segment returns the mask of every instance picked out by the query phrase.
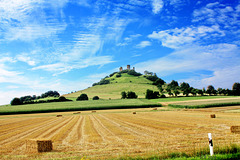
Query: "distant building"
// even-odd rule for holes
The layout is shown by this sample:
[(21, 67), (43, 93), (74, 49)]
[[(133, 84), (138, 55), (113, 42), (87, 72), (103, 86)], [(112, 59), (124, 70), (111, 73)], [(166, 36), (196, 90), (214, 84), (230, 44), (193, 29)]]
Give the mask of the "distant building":
[[(131, 70), (131, 69), (130, 65), (127, 65), (127, 70)], [(123, 71), (123, 67), (120, 67), (119, 70), (120, 72)], [(135, 68), (134, 66), (132, 70), (135, 70)]]
[(121, 67), (120, 66), (119, 71), (122, 71), (124, 69)]
[(127, 65), (127, 69), (130, 70), (130, 65)]

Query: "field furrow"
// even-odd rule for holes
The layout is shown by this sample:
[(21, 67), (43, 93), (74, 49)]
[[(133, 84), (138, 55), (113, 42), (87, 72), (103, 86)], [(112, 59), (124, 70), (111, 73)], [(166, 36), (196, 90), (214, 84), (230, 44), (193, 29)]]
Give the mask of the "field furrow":
[(61, 128), (70, 122), (73, 118), (74, 117), (65, 117), (63, 118), (59, 118), (59, 120), (58, 124), (52, 125), (45, 128), (44, 129), (41, 133), (37, 138), (42, 139), (51, 139), (54, 135), (56, 133), (60, 130), (61, 130)]
[(82, 135), (81, 126), (82, 128), (83, 122), (83, 116), (76, 116), (78, 117), (77, 121), (70, 131), (68, 132), (70, 132), (66, 138), (64, 139), (63, 144), (69, 144), (67, 145), (72, 146), (76, 147), (74, 146), (79, 145), (78, 141), (81, 139)]
[(84, 132), (84, 143), (87, 144), (93, 145), (97, 143), (101, 143), (103, 142), (103, 138), (96, 129), (94, 125), (94, 123), (91, 119), (91, 117), (90, 119), (91, 115), (86, 115), (85, 119)]
[[(1, 135), (12, 133), (18, 130), (25, 129), (27, 127), (32, 126), (30, 125), (39, 123), (43, 122), (52, 120), (50, 119), (52, 118), (36, 118), (34, 119), (30, 119), (22, 121), (7, 123), (5, 125), (1, 125), (0, 130), (0, 136), (3, 136)], [(1, 142), (1, 137), (0, 140)]]

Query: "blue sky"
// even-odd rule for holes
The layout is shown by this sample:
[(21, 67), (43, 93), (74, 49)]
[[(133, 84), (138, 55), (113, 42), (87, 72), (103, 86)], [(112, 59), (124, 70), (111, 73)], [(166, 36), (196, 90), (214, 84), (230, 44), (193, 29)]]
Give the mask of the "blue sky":
[(0, 104), (7, 104), (15, 97), (30, 95), (38, 95), (49, 90), (57, 90), (62, 94), (87, 88), (107, 75), (115, 71), (122, 65), (125, 69), (127, 64), (135, 67), (137, 71), (142, 73), (146, 70), (153, 72), (166, 81), (176, 80), (180, 82), (186, 81), (192, 86), (198, 88), (206, 87), (211, 84), (216, 88), (231, 88), (234, 82), (240, 82), (240, 0), (203, 1), (199, 0), (99, 0), (34, 0), (0, 0)]

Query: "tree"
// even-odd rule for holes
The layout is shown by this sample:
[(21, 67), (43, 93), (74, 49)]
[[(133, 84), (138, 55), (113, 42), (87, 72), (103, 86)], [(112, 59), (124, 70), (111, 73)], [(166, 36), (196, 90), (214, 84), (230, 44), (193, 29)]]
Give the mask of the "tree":
[(12, 105), (21, 105), (22, 103), (20, 99), (21, 98), (15, 98), (9, 103)]
[(217, 92), (220, 96), (223, 92), (223, 89), (222, 88), (218, 88), (217, 91)]
[(183, 90), (183, 95), (186, 95), (187, 98), (190, 92), (190, 88)]
[(232, 87), (233, 96), (234, 95), (240, 95), (240, 83), (235, 82)]
[(176, 89), (174, 90), (173, 91), (173, 92), (177, 98), (178, 93), (179, 94), (181, 93)]
[(136, 99), (138, 97), (135, 92), (129, 91), (127, 93), (127, 99)]
[(148, 99), (154, 99), (159, 98), (160, 95), (159, 92), (155, 91), (153, 93), (153, 90), (147, 89), (146, 92), (145, 98)]
[(202, 96), (203, 96), (203, 91), (200, 89), (198, 89), (197, 92), (199, 94)]
[(174, 80), (173, 80), (167, 85), (171, 88), (169, 89), (176, 89), (174, 88), (178, 87), (178, 82)]
[(206, 89), (204, 88), (202, 89), (203, 93), (206, 93)]
[(61, 96), (58, 98), (60, 102), (62, 102), (68, 100), (63, 96)]
[(99, 100), (99, 97), (98, 96), (94, 96), (93, 99), (94, 100)]
[(192, 87), (190, 87), (191, 90), (190, 91), (193, 96), (196, 96), (197, 92), (197, 89), (196, 89)]
[(84, 93), (82, 94), (78, 97), (77, 98), (76, 100), (79, 101), (88, 100), (88, 98), (87, 94)]
[(210, 95), (215, 93), (215, 88), (211, 85), (210, 84), (207, 88), (206, 93), (208, 93)]
[(120, 98), (122, 99), (126, 99), (127, 98), (127, 94), (124, 90), (123, 92), (121, 92), (122, 97)]
[(163, 91), (162, 85), (157, 85), (157, 87), (162, 95)]
[(191, 87), (190, 86), (188, 83), (184, 82), (180, 84), (180, 89), (183, 91)]

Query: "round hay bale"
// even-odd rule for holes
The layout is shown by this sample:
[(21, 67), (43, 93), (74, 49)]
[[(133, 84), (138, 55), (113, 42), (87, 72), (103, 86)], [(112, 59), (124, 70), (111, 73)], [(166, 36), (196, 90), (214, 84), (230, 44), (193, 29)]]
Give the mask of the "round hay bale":
[(210, 117), (212, 118), (216, 118), (216, 115), (215, 114), (211, 114)]
[(153, 110), (157, 110), (157, 108), (153, 108)]
[(62, 115), (58, 115), (55, 117), (62, 117)]
[(136, 114), (136, 112), (133, 112), (133, 114)]
[(92, 113), (96, 113), (96, 111), (92, 111)]

